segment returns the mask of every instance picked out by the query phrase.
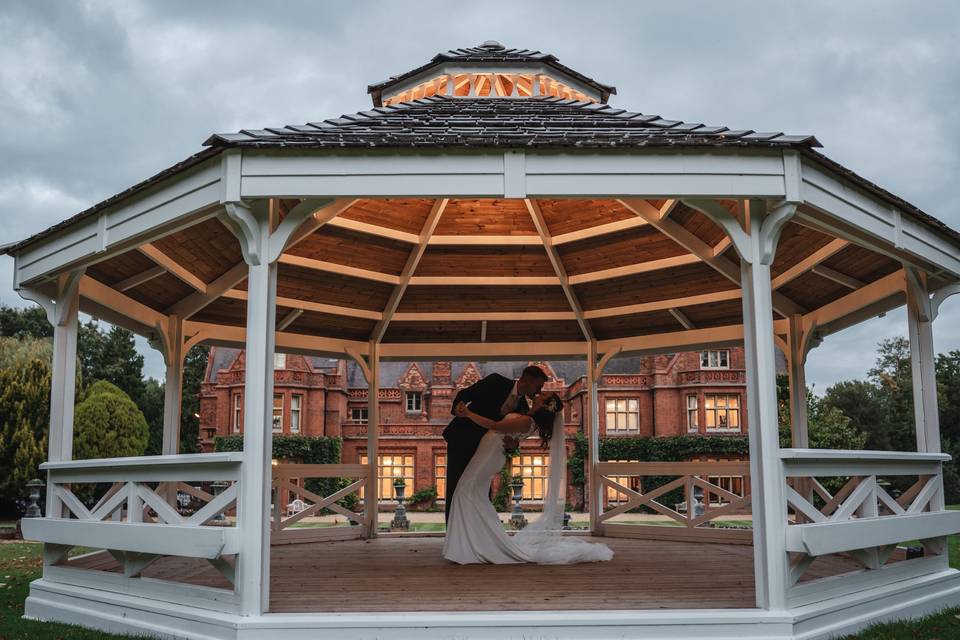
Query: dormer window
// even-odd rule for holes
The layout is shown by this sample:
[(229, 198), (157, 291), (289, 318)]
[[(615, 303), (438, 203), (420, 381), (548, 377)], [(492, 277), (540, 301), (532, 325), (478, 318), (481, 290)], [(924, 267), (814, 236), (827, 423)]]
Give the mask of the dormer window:
[(701, 352), (701, 369), (729, 369), (729, 350), (709, 350)]
[(602, 84), (561, 64), (555, 56), (532, 50), (508, 48), (496, 41), (488, 41), (477, 47), (451, 50), (439, 54), (423, 67), (391, 78), (368, 88), (376, 107), (387, 106), (435, 96), (470, 98), (527, 98), (550, 96), (581, 101), (606, 103), (609, 95), (616, 92), (614, 87)]

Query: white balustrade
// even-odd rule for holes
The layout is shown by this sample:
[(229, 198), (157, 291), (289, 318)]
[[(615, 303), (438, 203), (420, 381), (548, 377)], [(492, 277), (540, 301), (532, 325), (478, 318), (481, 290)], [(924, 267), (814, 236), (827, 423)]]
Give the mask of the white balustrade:
[[(600, 513), (598, 518), (603, 536), (749, 544), (752, 540), (752, 532), (744, 529), (714, 527), (714, 522), (725, 517), (750, 515), (749, 462), (739, 461), (693, 462), (601, 462), (595, 466), (601, 485), (626, 498)], [(667, 517), (673, 526), (617, 523), (611, 519), (643, 507)], [(709, 481), (709, 477), (740, 477), (743, 496)], [(654, 488), (645, 489), (643, 479), (652, 477), (672, 479)], [(681, 503), (667, 504), (663, 498), (677, 490), (682, 490), (684, 498)], [(625, 478), (639, 478), (638, 488), (632, 488), (623, 483)], [(702, 512), (698, 509), (697, 488), (702, 492)]]
[[(945, 536), (960, 531), (960, 512), (947, 511), (944, 504), (942, 464), (951, 458), (944, 454), (903, 452), (784, 449), (781, 453), (785, 484), (787, 525), (785, 547), (791, 556), (789, 581), (791, 603), (798, 606), (838, 595), (846, 588), (861, 588), (947, 569)], [(863, 569), (845, 574), (800, 582), (817, 557), (840, 553), (855, 560)], [(896, 555), (897, 544), (917, 540), (924, 544), (924, 558), (905, 560)], [(905, 477), (910, 486), (900, 494), (888, 491), (889, 481)]]
[[(360, 537), (374, 525), (367, 519), (375, 516), (376, 510), (357, 513), (339, 504), (342, 499), (353, 494), (359, 495), (369, 486), (370, 466), (361, 464), (275, 464), (272, 471), (273, 503), (271, 523), (271, 544), (283, 544), (351, 539)], [(306, 489), (304, 485), (306, 480), (321, 478), (346, 478), (354, 481), (328, 495), (322, 496)], [(326, 509), (342, 516), (351, 523), (364, 526), (304, 527), (302, 521), (306, 518), (318, 515)]]

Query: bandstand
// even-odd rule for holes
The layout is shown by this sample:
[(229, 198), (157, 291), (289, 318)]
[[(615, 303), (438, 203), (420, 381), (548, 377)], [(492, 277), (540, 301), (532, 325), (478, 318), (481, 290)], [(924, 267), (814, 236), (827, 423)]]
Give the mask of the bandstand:
[[(237, 638), (825, 638), (889, 618), (918, 616), (960, 601), (960, 574), (947, 566), (946, 535), (960, 531), (960, 514), (945, 509), (931, 327), (943, 300), (960, 289), (960, 235), (922, 211), (820, 154), (816, 138), (688, 123), (611, 107), (612, 88), (564, 66), (553, 56), (490, 43), (440, 54), (419, 68), (369, 87), (372, 109), (320, 122), (215, 135), (192, 157), (34, 237), (4, 249), (15, 258), (15, 289), (43, 306), (55, 328), (46, 516), (22, 522), (26, 537), (44, 542), (44, 576), (32, 584), (24, 615), (109, 630), (198, 639)], [(378, 368), (382, 360), (583, 358), (587, 363), (590, 533), (616, 548), (613, 562), (573, 567), (509, 566), (455, 567), (439, 559), (439, 538), (381, 535), (376, 529)], [(598, 460), (596, 388), (605, 366), (616, 355), (664, 353), (736, 344), (746, 348), (750, 462), (613, 462)], [(807, 448), (804, 362), (811, 348), (829, 349), (831, 334), (902, 305), (908, 310), (917, 442), (916, 452), (840, 451)], [(167, 363), (163, 456), (73, 461), (71, 453), (78, 310), (149, 337)], [(368, 465), (271, 465), (270, 447), (274, 350), (356, 359), (369, 381)], [(183, 356), (200, 342), (245, 349), (244, 452), (184, 455), (177, 452)], [(779, 447), (774, 354), (779, 347), (788, 356), (793, 448)], [(699, 513), (657, 500), (673, 490), (714, 496), (722, 506)], [(617, 516), (642, 506), (665, 515), (676, 527), (622, 523)], [(727, 472), (750, 477), (750, 494), (735, 496), (707, 479)], [(322, 529), (296, 526), (322, 509), (332, 509), (353, 523)], [(342, 489), (325, 496), (306, 491), (306, 478), (348, 478)], [(97, 505), (84, 504), (70, 489), (79, 482), (109, 486)], [(753, 514), (751, 531), (711, 525), (734, 512)], [(628, 477), (674, 478), (655, 490), (631, 489)], [(176, 508), (178, 491), (206, 504), (188, 515)], [(336, 501), (363, 490), (365, 506), (353, 513)], [(897, 496), (885, 489), (891, 477), (907, 477), (911, 488)], [(897, 543), (922, 540), (924, 556), (908, 558)], [(610, 487), (628, 499), (604, 509), (602, 495)], [(308, 507), (294, 514), (282, 508), (294, 494)], [(78, 545), (103, 551), (68, 556)]]

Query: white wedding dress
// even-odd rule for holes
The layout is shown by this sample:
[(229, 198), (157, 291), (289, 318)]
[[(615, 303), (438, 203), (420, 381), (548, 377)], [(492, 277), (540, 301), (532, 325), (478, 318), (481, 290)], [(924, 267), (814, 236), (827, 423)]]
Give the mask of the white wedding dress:
[[(543, 512), (540, 518), (512, 536), (505, 531), (489, 497), (489, 490), (492, 478), (499, 473), (504, 464), (503, 435), (491, 429), (484, 436), (457, 485), (449, 518), (443, 552), (444, 559), (460, 564), (511, 564), (515, 563), (568, 564), (611, 560), (613, 551), (604, 544), (587, 542), (579, 538), (562, 535), (562, 529), (565, 498), (565, 454), (562, 415), (555, 421), (550, 450), (550, 470)], [(533, 429), (522, 437), (533, 433)]]

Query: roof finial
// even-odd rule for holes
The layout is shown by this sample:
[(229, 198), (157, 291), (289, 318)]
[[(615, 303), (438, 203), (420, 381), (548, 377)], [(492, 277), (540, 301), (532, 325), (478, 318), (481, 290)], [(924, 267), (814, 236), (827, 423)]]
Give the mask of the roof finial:
[(502, 50), (506, 48), (502, 44), (495, 40), (487, 40), (479, 47), (481, 48), (495, 50)]

